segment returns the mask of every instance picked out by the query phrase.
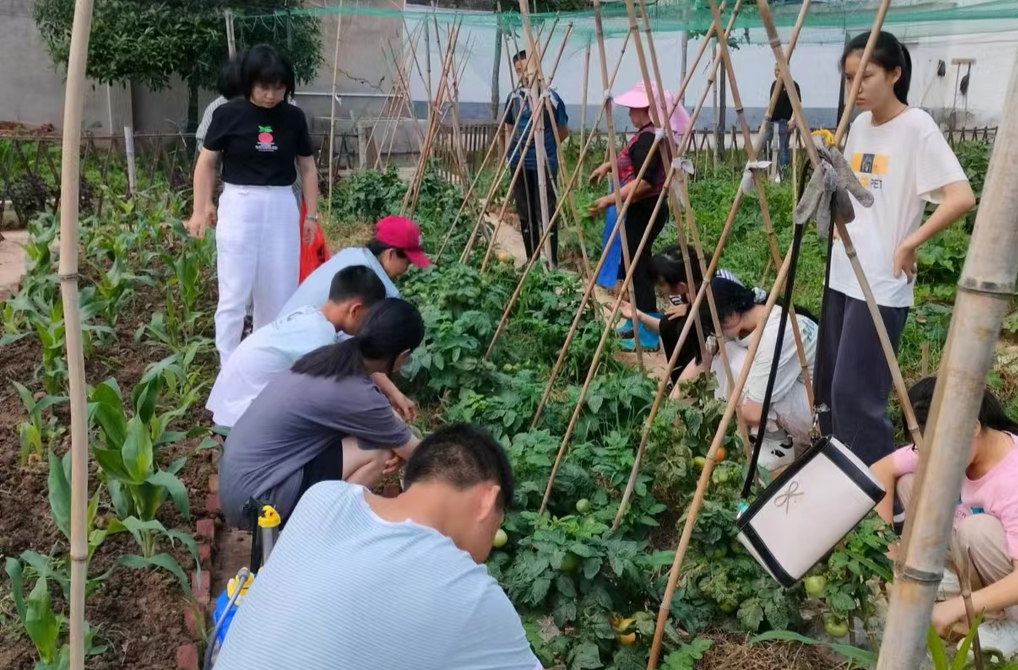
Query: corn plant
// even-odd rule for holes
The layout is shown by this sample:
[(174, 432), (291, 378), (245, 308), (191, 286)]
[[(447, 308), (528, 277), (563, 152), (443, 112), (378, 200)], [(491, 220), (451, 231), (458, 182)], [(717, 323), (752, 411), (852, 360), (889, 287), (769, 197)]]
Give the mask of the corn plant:
[[(35, 670), (64, 670), (70, 666), (68, 641), (60, 642), (67, 639), (65, 617), (53, 609), (46, 576), (39, 576), (27, 598), (24, 592), (24, 581), (21, 562), (14, 557), (7, 557), (5, 569), (10, 581), (12, 597), (20, 623), (35, 647), (39, 660), (34, 666)], [(84, 645), (86, 657), (99, 655), (105, 652), (107, 647), (94, 645), (94, 631), (86, 624), (85, 628)]]
[[(65, 325), (63, 315), (63, 303), (58, 294), (48, 300), (40, 295), (30, 295), (23, 291), (14, 299), (8, 302), (5, 309), (5, 323), (8, 319), (7, 308), (11, 310), (11, 320), (15, 313), (23, 314), (28, 324), (40, 341), (42, 352), (40, 369), (46, 393), (55, 394), (65, 389), (67, 377), (65, 342)], [(115, 337), (115, 332), (107, 326), (88, 323), (98, 313), (100, 306), (95, 297), (94, 288), (89, 287), (80, 293), (80, 314), (85, 356), (89, 355), (94, 337), (105, 338)], [(0, 340), (0, 345), (13, 343), (29, 335), (28, 331), (5, 334)]]
[(44, 421), (43, 412), (47, 409), (68, 399), (64, 396), (46, 395), (37, 400), (30, 390), (18, 382), (13, 382), (28, 416), (28, 420), (19, 424), (18, 429), (20, 440), (20, 460), (23, 466), (33, 452), (40, 460), (46, 449), (52, 446), (64, 431), (58, 424), (56, 418), (50, 414)]
[(134, 285), (139, 282), (150, 286), (155, 284), (150, 277), (133, 273), (128, 269), (123, 256), (117, 256), (112, 262), (107, 270), (95, 265), (98, 277), (95, 288), (103, 303), (103, 311), (111, 323), (115, 323), (120, 313), (124, 311), (134, 294)]
[(188, 407), (182, 407), (160, 414), (156, 411), (157, 400), (163, 388), (163, 375), (149, 371), (134, 387), (131, 394), (133, 413), (128, 417), (117, 381), (111, 378), (92, 389), (89, 398), (89, 416), (91, 423), (99, 428), (99, 441), (93, 448), (93, 454), (101, 469), (101, 475), (108, 488), (117, 515), (123, 522), (132, 516), (142, 524), (133, 529), (126, 527), (138, 541), (146, 559), (153, 559), (159, 528), (150, 525), (165, 500), (170, 496), (181, 513), (189, 519), (187, 491), (176, 475), (186, 462), (186, 456), (177, 459), (161, 470), (156, 460), (159, 447), (178, 441), (182, 438), (206, 433), (204, 428), (184, 432), (167, 430), (170, 422), (184, 413)]

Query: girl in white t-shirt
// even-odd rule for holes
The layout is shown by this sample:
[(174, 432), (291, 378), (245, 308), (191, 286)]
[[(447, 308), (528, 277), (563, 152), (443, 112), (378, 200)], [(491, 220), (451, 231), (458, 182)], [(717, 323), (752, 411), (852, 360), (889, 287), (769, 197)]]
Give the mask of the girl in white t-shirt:
[[(846, 226), (896, 352), (912, 301), (918, 247), (961, 217), (976, 202), (964, 172), (938, 126), (926, 112), (906, 104), (912, 68), (909, 53), (891, 33), (880, 32), (865, 71), (860, 72), (861, 57), (870, 33), (860, 34), (847, 45), (840, 63), (846, 82), (863, 77), (855, 105), (862, 111), (853, 123), (844, 154), (863, 186), (873, 194), (874, 204), (867, 208), (854, 201), (855, 221)], [(823, 305), (823, 340), (817, 366), (817, 402), (831, 409), (821, 414), (822, 429), (839, 437), (868, 465), (894, 450), (894, 431), (885, 409), (893, 381), (863, 294), (841, 239), (832, 241), (829, 282)], [(938, 204), (926, 222), (922, 222), (927, 203)]]
[[(733, 377), (738, 378), (747, 358), (754, 333), (759, 329), (763, 330), (761, 341), (752, 362), (739, 404), (742, 417), (753, 433), (765, 422), (765, 446), (761, 454), (760, 465), (770, 470), (791, 463), (793, 445), (808, 447), (812, 417), (794, 337), (790, 326), (785, 329), (777, 364), (777, 369), (767, 421), (763, 422), (762, 407), (773, 362), (782, 312), (776, 305), (768, 316), (765, 305), (758, 302), (753, 290), (731, 280), (715, 277), (710, 283), (722, 331), (718, 337), (723, 343)], [(818, 327), (815, 318), (797, 305), (795, 309), (807, 365), (812, 369), (816, 353)], [(726, 399), (730, 392), (720, 356), (715, 356), (707, 368), (718, 380), (717, 397)], [(701, 306), (701, 320), (709, 335), (714, 329), (706, 301)], [(706, 368), (694, 360), (683, 372), (682, 379), (689, 379)]]

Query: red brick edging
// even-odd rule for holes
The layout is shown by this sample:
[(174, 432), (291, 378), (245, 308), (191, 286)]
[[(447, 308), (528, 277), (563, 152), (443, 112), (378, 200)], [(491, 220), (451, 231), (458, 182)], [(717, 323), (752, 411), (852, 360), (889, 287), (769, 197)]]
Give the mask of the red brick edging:
[[(188, 607), (184, 613), (185, 627), (196, 640), (208, 628), (204, 624), (199, 626), (195, 620), (196, 615), (206, 616), (211, 613), (211, 578), (212, 554), (216, 528), (216, 520), (221, 511), (219, 497), (218, 474), (211, 474), (209, 478), (209, 492), (206, 497), (206, 515), (196, 521), (195, 536), (198, 546), (200, 577), (197, 569), (191, 572), (190, 577), (193, 599), (197, 607)], [(193, 642), (180, 645), (176, 652), (176, 670), (200, 670), (200, 662), (197, 645)], [(212, 462), (218, 461), (219, 451), (212, 451)]]

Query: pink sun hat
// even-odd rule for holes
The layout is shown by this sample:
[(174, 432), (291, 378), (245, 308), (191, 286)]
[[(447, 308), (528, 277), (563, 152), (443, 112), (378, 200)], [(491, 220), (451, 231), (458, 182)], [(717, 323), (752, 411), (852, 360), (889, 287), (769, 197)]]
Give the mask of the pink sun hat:
[[(681, 103), (677, 105), (671, 92), (666, 90), (663, 97), (659, 93), (656, 85), (652, 83), (651, 88), (652, 95), (657, 103), (659, 117), (663, 117), (668, 111), (674, 109), (669, 119), (669, 128), (677, 135), (681, 135), (686, 132), (690, 124), (690, 118)], [(626, 92), (615, 98), (616, 104), (629, 108), (648, 108), (650, 104), (650, 99), (643, 81), (639, 81)]]

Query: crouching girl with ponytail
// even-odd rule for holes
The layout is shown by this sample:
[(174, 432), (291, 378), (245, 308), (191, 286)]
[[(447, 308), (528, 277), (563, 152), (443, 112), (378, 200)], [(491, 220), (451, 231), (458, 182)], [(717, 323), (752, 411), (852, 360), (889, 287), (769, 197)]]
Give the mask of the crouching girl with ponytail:
[(220, 498), (224, 513), (229, 524), (243, 529), (248, 524), (242, 509), (251, 497), (273, 505), (285, 520), (305, 491), (319, 481), (342, 480), (370, 487), (384, 475), (395, 472), (416, 448), (418, 440), (398, 416), (370, 376), (375, 373), (394, 374), (424, 339), (424, 323), (416, 308), (404, 300), (389, 298), (371, 308), (358, 335), (341, 343), (324, 346), (300, 358), (289, 371), (268, 384), (232, 428), (219, 465)]
[[(860, 76), (861, 83), (855, 105), (862, 111), (853, 122), (844, 154), (863, 187), (871, 191), (875, 203), (867, 208), (854, 201), (855, 219), (847, 228), (893, 347), (897, 349), (912, 301), (918, 247), (964, 215), (975, 203), (965, 174), (937, 124), (925, 111), (907, 105), (912, 63), (907, 49), (890, 33), (880, 32), (864, 71), (859, 67), (870, 33), (860, 34), (848, 44), (839, 63), (847, 85)], [(820, 414), (823, 432), (836, 435), (867, 465), (891, 453), (894, 447), (894, 431), (885, 409), (893, 380), (863, 294), (841, 239), (832, 240), (827, 288), (824, 299), (817, 366), (817, 404), (826, 404), (830, 411)], [(928, 202), (938, 206), (923, 223)]]

